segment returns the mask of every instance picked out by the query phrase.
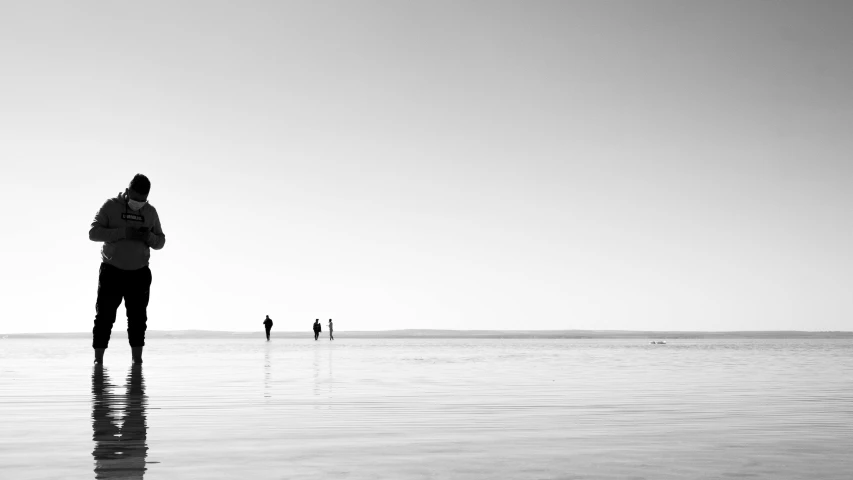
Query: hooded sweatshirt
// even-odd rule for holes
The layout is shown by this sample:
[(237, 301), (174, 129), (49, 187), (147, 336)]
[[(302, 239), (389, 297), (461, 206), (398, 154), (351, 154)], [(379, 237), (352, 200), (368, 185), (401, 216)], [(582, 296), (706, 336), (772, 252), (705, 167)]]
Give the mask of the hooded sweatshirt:
[[(165, 238), (156, 209), (151, 205), (147, 203), (140, 209), (135, 211), (130, 208), (126, 199), (119, 197), (107, 200), (98, 211), (91, 225), (88, 238), (93, 241), (104, 242), (101, 252), (102, 261), (123, 270), (135, 270), (149, 266), (150, 248), (157, 250), (162, 249), (165, 243)], [(149, 233), (145, 241), (126, 239), (126, 227), (149, 227)]]

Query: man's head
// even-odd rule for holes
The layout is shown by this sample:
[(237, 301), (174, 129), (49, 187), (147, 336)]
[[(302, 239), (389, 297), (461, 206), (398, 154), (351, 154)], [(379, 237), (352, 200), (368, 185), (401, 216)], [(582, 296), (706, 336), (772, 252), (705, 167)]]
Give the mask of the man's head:
[(140, 174), (136, 174), (131, 181), (125, 192), (129, 199), (140, 202), (146, 202), (151, 186), (150, 180), (144, 175)]
[(149, 179), (145, 176), (141, 174), (136, 174), (131, 181), (128, 187), (125, 191), (125, 196), (131, 209), (138, 210), (144, 206), (147, 200), (151, 185)]

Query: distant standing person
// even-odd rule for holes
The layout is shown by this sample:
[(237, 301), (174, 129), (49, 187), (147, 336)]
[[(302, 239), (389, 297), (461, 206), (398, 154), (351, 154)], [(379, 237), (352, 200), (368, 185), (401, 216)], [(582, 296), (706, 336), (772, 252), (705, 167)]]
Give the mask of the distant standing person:
[(319, 323), (319, 319), (315, 319), (315, 323), (313, 325), (313, 329), (314, 333), (315, 341), (317, 341), (320, 333), (321, 333), (321, 324)]
[(329, 329), (330, 341), (333, 340), (334, 340), (333, 333), (333, 324), (332, 319), (329, 319), (329, 321), (328, 325)]
[(263, 322), (265, 328), (267, 341), (271, 340), (270, 339), (270, 332), (273, 325), (273, 321), (270, 319), (268, 315), (266, 315), (266, 319)]
[(150, 249), (161, 250), (166, 242), (157, 211), (147, 200), (151, 186), (149, 178), (137, 173), (123, 193), (106, 201), (100, 208), (91, 224), (89, 239), (98, 242), (104, 242), (101, 251), (102, 262), (100, 266), (92, 345), (95, 352), (95, 363), (103, 364), (103, 356), (109, 342), (118, 307), (124, 299), (128, 323), (127, 330), (133, 363), (142, 363), (142, 354), (147, 326), (147, 312), (152, 276), (149, 267)]

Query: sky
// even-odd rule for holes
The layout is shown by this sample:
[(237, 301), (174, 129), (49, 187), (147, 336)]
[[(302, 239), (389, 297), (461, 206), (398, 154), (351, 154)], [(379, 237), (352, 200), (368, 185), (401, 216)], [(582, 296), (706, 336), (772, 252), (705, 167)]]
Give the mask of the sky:
[[(335, 320), (336, 331), (400, 329), (853, 330), (853, 134), (852, 1), (361, 1), (286, 2), (163, 1), (141, 2), (3, 2), (0, 6), (0, 211), (3, 215), (0, 333), (91, 331), (97, 289), (100, 244), (87, 239), (90, 223), (103, 202), (125, 188), (136, 172), (152, 181), (149, 202), (157, 208), (167, 240), (164, 250), (152, 251), (148, 329), (257, 331), (268, 314), (277, 329), (308, 331), (315, 318)], [(115, 328), (125, 329), (123, 305)]]

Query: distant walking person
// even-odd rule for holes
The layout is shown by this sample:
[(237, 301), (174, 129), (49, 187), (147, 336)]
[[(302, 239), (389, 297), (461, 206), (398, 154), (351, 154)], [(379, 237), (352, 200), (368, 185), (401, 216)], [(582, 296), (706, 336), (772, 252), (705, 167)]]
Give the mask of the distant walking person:
[(127, 189), (116, 197), (108, 200), (101, 206), (92, 223), (89, 233), (90, 240), (104, 243), (101, 250), (102, 262), (100, 266), (92, 345), (95, 351), (95, 363), (102, 364), (105, 350), (108, 346), (118, 307), (124, 299), (128, 323), (127, 332), (134, 363), (142, 363), (142, 354), (147, 326), (147, 312), (152, 276), (149, 267), (150, 249), (161, 250), (165, 243), (165, 238), (156, 209), (147, 202), (151, 184), (146, 176), (137, 173), (132, 179)]
[(321, 332), (321, 324), (319, 323), (319, 319), (316, 319), (314, 324), (313, 325), (313, 329), (314, 333), (315, 341), (318, 340), (319, 335)]
[(266, 315), (266, 319), (263, 322), (265, 328), (267, 341), (271, 340), (270, 339), (270, 332), (273, 325), (273, 321), (270, 319), (268, 315)]
[(329, 319), (329, 321), (328, 325), (329, 329), (330, 341), (333, 340), (334, 340), (333, 333), (333, 324), (332, 319)]

